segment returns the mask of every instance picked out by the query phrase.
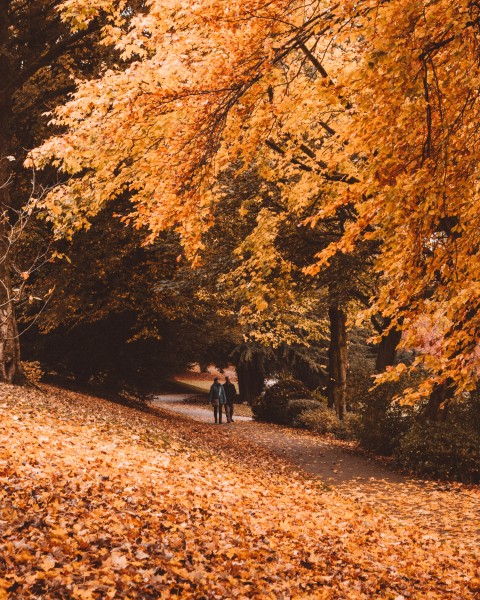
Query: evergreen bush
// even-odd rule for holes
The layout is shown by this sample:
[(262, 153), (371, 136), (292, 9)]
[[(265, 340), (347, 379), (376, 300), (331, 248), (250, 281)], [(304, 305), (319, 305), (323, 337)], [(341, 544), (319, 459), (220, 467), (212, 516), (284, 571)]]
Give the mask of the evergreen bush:
[(254, 416), (257, 420), (281, 424), (291, 424), (291, 418), (288, 406), (291, 400), (312, 400), (312, 393), (304, 384), (294, 378), (289, 379), (282, 379), (269, 388), (252, 403), (252, 409)]
[(407, 382), (403, 379), (397, 382), (390, 382), (379, 385), (370, 391), (359, 405), (358, 419), (356, 432), (356, 436), (363, 447), (383, 455), (391, 455), (399, 445), (399, 439), (412, 427), (415, 412), (412, 408), (403, 406), (391, 401), (407, 387)]

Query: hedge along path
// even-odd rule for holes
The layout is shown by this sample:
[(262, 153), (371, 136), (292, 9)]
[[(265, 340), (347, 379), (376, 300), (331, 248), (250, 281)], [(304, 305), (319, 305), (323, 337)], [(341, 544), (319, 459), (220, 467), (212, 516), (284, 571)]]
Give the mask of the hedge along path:
[(307, 598), (336, 599), (475, 598), (480, 588), (476, 555), (456, 540), (425, 539), (418, 527), (401, 526), (366, 504), (355, 502), (335, 490), (325, 491), (318, 481), (292, 472), (288, 464), (230, 429), (212, 426), (158, 410), (143, 411), (48, 387), (46, 396), (0, 384), (0, 598), (215, 598), (268, 599)]
[[(452, 483), (441, 483), (412, 478), (390, 468), (387, 463), (360, 453), (355, 445), (304, 431), (276, 425), (236, 419), (234, 426), (226, 432), (234, 439), (240, 438), (286, 460), (294, 468), (319, 478), (327, 488), (334, 488), (348, 499), (382, 512), (400, 526), (418, 527), (421, 535), (427, 539), (452, 540), (465, 545), (469, 552), (477, 552), (480, 545), (480, 487)], [(188, 405), (188, 398), (183, 402), (175, 402), (175, 397), (164, 397), (168, 400), (159, 405), (197, 420), (211, 422), (212, 418), (209, 410), (199, 408), (196, 404)]]

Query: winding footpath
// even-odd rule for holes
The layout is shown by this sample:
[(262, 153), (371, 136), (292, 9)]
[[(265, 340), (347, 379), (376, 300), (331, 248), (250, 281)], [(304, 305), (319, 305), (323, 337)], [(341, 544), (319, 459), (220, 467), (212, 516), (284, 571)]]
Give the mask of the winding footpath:
[[(298, 430), (270, 424), (259, 423), (248, 417), (235, 416), (235, 423), (223, 424), (221, 428), (227, 428), (233, 439), (237, 436), (267, 450), (272, 454), (283, 459), (291, 468), (305, 473), (321, 483), (327, 489), (334, 489), (349, 498), (352, 502), (370, 506), (373, 510), (383, 512), (387, 518), (401, 525), (414, 525), (423, 529), (425, 538), (434, 540), (453, 539), (460, 540), (470, 550), (477, 553), (480, 546), (480, 487), (476, 486), (431, 482), (413, 478), (396, 471), (380, 461), (362, 454), (344, 443)], [(169, 394), (154, 397), (153, 404), (160, 408), (193, 420), (211, 425), (213, 430), (219, 426), (214, 424), (211, 412), (208, 408), (187, 402), (199, 394)]]

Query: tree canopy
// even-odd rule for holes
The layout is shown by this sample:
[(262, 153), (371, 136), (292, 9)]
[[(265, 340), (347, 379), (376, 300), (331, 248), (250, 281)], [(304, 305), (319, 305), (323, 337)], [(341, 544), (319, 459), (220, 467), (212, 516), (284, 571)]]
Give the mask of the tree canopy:
[[(81, 82), (71, 100), (54, 112), (53, 121), (63, 131), (31, 154), (31, 162), (39, 167), (51, 163), (72, 176), (50, 194), (45, 205), (59, 232), (70, 234), (110, 201), (127, 192), (133, 205), (128, 220), (149, 229), (151, 242), (164, 228), (176, 228), (190, 257), (197, 261), (204, 246), (204, 235), (214, 222), (214, 205), (222, 200), (218, 190), (218, 176), (235, 161), (260, 164), (263, 178), (279, 182), (290, 221), (301, 213), (303, 227), (314, 229), (342, 210), (350, 213), (339, 238), (320, 250), (305, 272), (315, 277), (336, 255), (350, 253), (363, 240), (379, 242), (374, 265), (382, 283), (372, 298), (370, 313), (381, 312), (391, 327), (402, 328), (404, 345), (422, 349), (416, 361), (431, 374), (410, 399), (431, 394), (439, 385), (454, 387), (458, 395), (472, 388), (478, 376), (478, 139), (478, 58), (479, 8), (475, 2), (438, 0), (428, 3), (404, 0), (335, 3), (276, 0), (267, 4), (254, 0), (219, 3), (148, 2), (134, 15), (121, 4), (106, 1), (93, 6), (83, 1), (71, 0), (62, 4), (62, 15), (75, 31), (90, 26), (101, 13), (110, 15), (102, 33), (105, 44), (114, 44), (124, 61), (107, 67), (101, 77)], [(257, 239), (276, 235), (275, 218), (269, 224)], [(426, 321), (431, 336), (420, 335)], [(397, 376), (406, 366), (400, 365), (389, 376)], [(278, 260), (267, 252), (265, 262)]]

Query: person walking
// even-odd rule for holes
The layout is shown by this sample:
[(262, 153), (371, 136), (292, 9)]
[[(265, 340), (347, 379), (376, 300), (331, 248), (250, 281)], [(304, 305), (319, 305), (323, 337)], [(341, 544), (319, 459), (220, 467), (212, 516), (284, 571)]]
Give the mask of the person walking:
[[(210, 388), (209, 401), (213, 407), (215, 423), (222, 424), (222, 408), (226, 403), (226, 397), (225, 392), (223, 386), (219, 382), (218, 376), (214, 380), (214, 382)], [(227, 422), (229, 422), (229, 419), (226, 412)]]
[(231, 382), (228, 376), (225, 378), (225, 382), (223, 386), (226, 398), (225, 412), (228, 422), (233, 422), (234, 404), (236, 397), (236, 390), (235, 385)]

